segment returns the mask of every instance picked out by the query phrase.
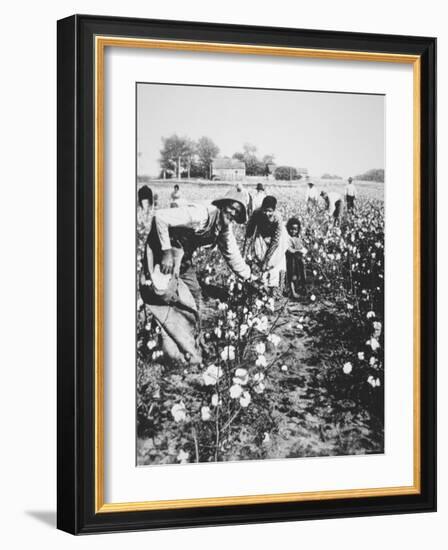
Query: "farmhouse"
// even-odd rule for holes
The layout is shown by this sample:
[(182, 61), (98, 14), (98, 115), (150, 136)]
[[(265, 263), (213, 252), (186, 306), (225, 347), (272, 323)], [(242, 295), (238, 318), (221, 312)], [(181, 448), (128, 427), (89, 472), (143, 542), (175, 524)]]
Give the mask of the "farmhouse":
[(245, 163), (234, 159), (226, 158), (215, 159), (212, 163), (212, 179), (216, 180), (227, 181), (240, 181), (244, 179), (246, 174), (246, 170)]

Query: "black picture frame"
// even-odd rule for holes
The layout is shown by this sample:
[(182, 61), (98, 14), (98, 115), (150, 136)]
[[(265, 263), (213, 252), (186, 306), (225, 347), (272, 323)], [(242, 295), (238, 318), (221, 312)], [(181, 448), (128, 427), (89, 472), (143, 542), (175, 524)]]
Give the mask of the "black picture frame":
[[(58, 124), (58, 260), (57, 269), (58, 291), (58, 416), (57, 528), (74, 534), (200, 526), (241, 524), (436, 511), (436, 128), (436, 38), (263, 27), (77, 15), (58, 21), (58, 75), (57, 104)], [(420, 356), (421, 366), (420, 449), (421, 467), (420, 492), (416, 494), (362, 497), (338, 499), (153, 510), (118, 511), (97, 513), (95, 509), (95, 341), (95, 283), (94, 279), (95, 251), (95, 147), (94, 40), (97, 35), (234, 44), (397, 54), (419, 56), (421, 76), (420, 97), (420, 164), (421, 274)]]

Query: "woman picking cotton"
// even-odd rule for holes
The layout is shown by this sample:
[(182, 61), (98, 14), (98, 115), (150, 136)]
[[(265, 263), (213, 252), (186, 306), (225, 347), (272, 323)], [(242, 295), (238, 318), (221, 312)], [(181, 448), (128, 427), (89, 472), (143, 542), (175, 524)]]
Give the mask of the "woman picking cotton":
[(263, 279), (269, 288), (273, 289), (280, 287), (281, 275), (286, 271), (286, 264), (285, 255), (288, 245), (288, 236), (281, 216), (277, 209), (277, 199), (273, 196), (268, 195), (263, 200), (261, 208), (254, 211), (247, 225), (246, 234), (245, 250), (250, 255), (254, 257), (263, 275)]
[(149, 235), (146, 242), (142, 278), (140, 288), (142, 297), (160, 328), (162, 337), (162, 348), (166, 355), (175, 361), (197, 363), (201, 363), (201, 352), (199, 344), (200, 314), (202, 295), (193, 260), (193, 251), (204, 246), (217, 246), (231, 270), (244, 281), (251, 277), (251, 270), (241, 255), (232, 228), (233, 223), (245, 224), (247, 217), (246, 206), (241, 198), (241, 194), (232, 189), (225, 197), (215, 200), (209, 206), (191, 205), (159, 210), (155, 213)]

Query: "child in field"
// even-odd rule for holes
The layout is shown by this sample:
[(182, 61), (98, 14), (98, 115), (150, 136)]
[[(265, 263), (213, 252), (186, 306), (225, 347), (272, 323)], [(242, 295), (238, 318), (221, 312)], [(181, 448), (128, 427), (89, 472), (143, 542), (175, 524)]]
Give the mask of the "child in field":
[(286, 253), (286, 262), (288, 289), (293, 298), (299, 298), (298, 292), (304, 289), (306, 281), (304, 264), (303, 259), (303, 254), (307, 252), (303, 245), (301, 235), (301, 224), (298, 218), (293, 217), (289, 219), (286, 226), (289, 237), (288, 246)]

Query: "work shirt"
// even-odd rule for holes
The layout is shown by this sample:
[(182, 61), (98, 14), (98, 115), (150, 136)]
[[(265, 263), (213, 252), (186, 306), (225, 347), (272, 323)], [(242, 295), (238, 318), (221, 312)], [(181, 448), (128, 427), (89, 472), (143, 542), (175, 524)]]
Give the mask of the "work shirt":
[(171, 194), (171, 206), (180, 206), (181, 202), (181, 195), (180, 191), (173, 191)]
[(319, 193), (318, 189), (314, 186), (310, 187), (307, 187), (306, 193), (305, 197), (307, 201), (310, 200), (312, 200), (317, 201), (319, 198)]
[(350, 183), (346, 185), (345, 195), (351, 197), (356, 197), (357, 193), (355, 185), (352, 183)]
[(179, 241), (188, 254), (200, 246), (217, 245), (230, 268), (239, 276), (244, 279), (248, 279), (251, 273), (249, 267), (242, 257), (231, 226), (222, 224), (220, 220), (220, 211), (216, 206), (190, 205), (177, 208), (157, 210), (154, 216), (154, 221), (162, 252), (171, 249), (173, 245), (172, 240)]
[(295, 237), (288, 235), (288, 249), (287, 247), (288, 252), (292, 253), (296, 253), (298, 252), (302, 253), (306, 252), (306, 248), (303, 245), (302, 237), (300, 235)]
[(266, 197), (266, 193), (263, 191), (256, 191), (252, 196), (252, 201), (253, 209), (255, 210), (261, 207), (262, 204), (265, 197)]

